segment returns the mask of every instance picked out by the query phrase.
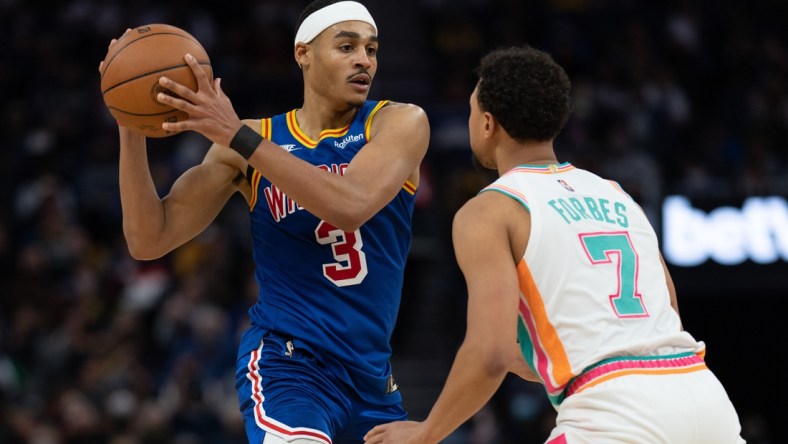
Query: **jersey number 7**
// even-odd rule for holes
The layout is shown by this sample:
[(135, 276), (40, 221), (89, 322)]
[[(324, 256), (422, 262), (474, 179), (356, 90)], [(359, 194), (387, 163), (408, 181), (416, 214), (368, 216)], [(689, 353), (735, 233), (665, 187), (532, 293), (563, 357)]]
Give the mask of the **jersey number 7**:
[(616, 265), (617, 292), (609, 296), (612, 308), (618, 317), (625, 318), (647, 317), (648, 313), (642, 302), (642, 297), (638, 290), (639, 257), (632, 244), (628, 232), (607, 232), (583, 233), (579, 235), (581, 243), (591, 263), (596, 266)]

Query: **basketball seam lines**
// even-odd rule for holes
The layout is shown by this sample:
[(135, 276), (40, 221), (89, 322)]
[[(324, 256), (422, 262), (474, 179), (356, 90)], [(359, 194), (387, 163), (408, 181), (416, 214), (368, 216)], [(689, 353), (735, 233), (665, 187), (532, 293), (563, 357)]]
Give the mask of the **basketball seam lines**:
[[(144, 73), (134, 77), (125, 80), (102, 91), (102, 96), (108, 92), (114, 89), (132, 81), (145, 77), (149, 75), (158, 73), (182, 67), (188, 67), (188, 64), (183, 64), (179, 65), (175, 65)], [(211, 66), (210, 62), (199, 62), (198, 61), (199, 65), (207, 66)]]
[(171, 35), (186, 39), (196, 43), (201, 46), (200, 42), (193, 38), (190, 38), (181, 34), (176, 33), (172, 32), (159, 32), (157, 33), (149, 34), (138, 38), (127, 43), (116, 51), (112, 58), (108, 61), (101, 74), (100, 79), (102, 80), (109, 67), (116, 57), (127, 47), (143, 39), (155, 36), (166, 35)]
[(106, 108), (116, 111), (120, 112), (127, 115), (141, 117), (150, 117), (168, 114), (175, 112), (179, 112), (179, 110), (173, 108), (163, 112), (147, 114), (130, 112), (111, 106), (109, 106)]

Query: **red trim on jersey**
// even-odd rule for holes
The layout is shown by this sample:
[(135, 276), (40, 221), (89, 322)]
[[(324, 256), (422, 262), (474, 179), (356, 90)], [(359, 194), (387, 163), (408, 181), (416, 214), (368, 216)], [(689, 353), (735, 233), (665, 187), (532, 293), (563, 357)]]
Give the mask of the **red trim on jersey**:
[(562, 434), (551, 440), (546, 443), (547, 444), (568, 444), (565, 434), (562, 433)]
[(694, 354), (687, 356), (652, 358), (612, 359), (608, 362), (599, 365), (588, 370), (575, 379), (566, 390), (566, 397), (613, 378), (633, 374), (674, 374), (687, 373), (707, 369), (705, 362), (699, 355)]

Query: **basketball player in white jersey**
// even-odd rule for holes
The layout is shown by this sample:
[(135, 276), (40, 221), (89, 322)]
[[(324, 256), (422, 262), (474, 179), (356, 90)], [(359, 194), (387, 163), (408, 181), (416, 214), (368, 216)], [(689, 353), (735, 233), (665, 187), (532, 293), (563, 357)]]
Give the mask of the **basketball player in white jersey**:
[(397, 422), (375, 427), (365, 437), (367, 444), (438, 443), (486, 404), (509, 371), (542, 384), (558, 415), (547, 444), (586, 443), (743, 444), (738, 416), (723, 386), (704, 363), (705, 345), (682, 329), (672, 281), (661, 257), (655, 233), (639, 206), (615, 183), (556, 159), (552, 143), (567, 121), (570, 111), (570, 82), (564, 71), (548, 54), (528, 47), (495, 51), (481, 60), (478, 83), (470, 99), (470, 140), (475, 157), (482, 166), (499, 171), (500, 178), (467, 203), (455, 215), (453, 227), (455, 254), (466, 279), (469, 300), (466, 335), (440, 397), (424, 422)]

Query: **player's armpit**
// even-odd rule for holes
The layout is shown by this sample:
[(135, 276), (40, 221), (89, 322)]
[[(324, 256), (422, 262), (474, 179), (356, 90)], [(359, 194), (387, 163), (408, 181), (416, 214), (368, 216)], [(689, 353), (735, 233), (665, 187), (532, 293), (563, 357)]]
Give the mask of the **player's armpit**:
[(537, 375), (525, 361), (522, 353), (518, 344), (515, 341), (511, 355), (509, 371), (510, 372), (525, 380), (533, 382), (541, 383), (541, 381)]

